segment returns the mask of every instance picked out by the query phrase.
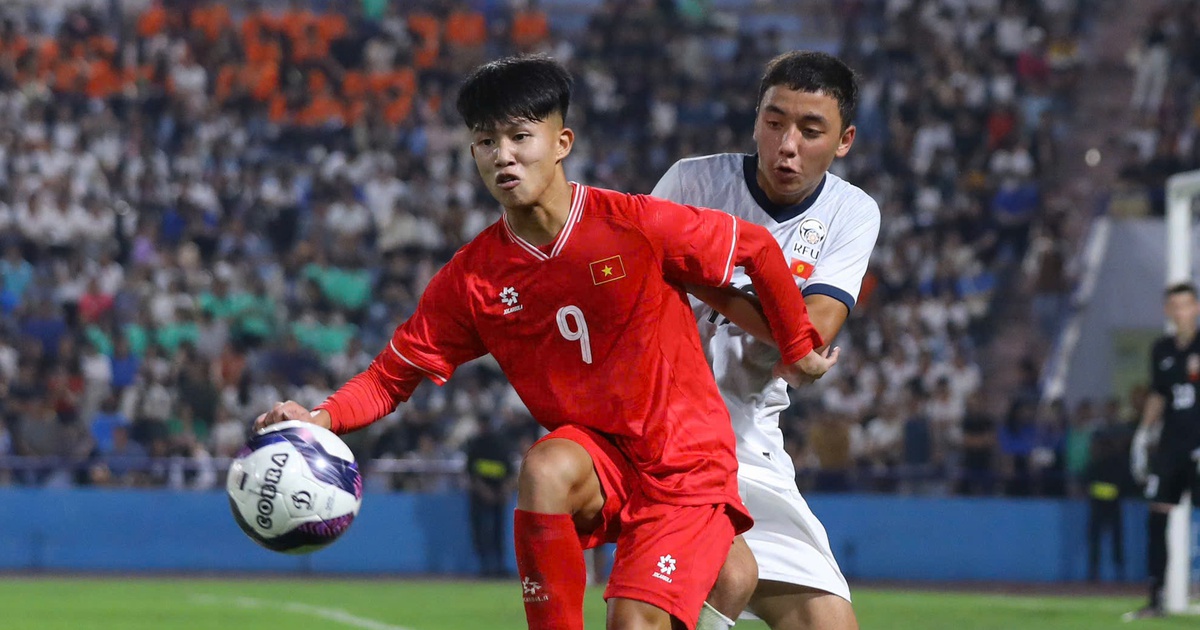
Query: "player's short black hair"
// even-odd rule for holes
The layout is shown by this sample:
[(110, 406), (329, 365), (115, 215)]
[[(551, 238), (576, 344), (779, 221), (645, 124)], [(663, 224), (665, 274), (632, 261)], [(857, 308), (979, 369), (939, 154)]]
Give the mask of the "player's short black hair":
[(566, 120), (572, 90), (572, 80), (568, 71), (558, 62), (545, 55), (520, 55), (502, 58), (485, 64), (473, 70), (461, 86), (455, 106), (469, 128), (475, 130), (520, 120), (540, 121), (557, 112)]
[(1190, 282), (1182, 282), (1180, 283), (1172, 284), (1164, 291), (1164, 298), (1169, 298), (1175, 295), (1185, 294), (1189, 294), (1193, 297), (1197, 297), (1198, 295), (1196, 286)]
[(843, 131), (852, 124), (856, 112), (859, 92), (857, 77), (854, 71), (837, 57), (818, 51), (791, 51), (773, 58), (767, 65), (760, 83), (757, 105), (761, 106), (764, 95), (770, 87), (781, 85), (792, 90), (823, 93), (837, 100)]

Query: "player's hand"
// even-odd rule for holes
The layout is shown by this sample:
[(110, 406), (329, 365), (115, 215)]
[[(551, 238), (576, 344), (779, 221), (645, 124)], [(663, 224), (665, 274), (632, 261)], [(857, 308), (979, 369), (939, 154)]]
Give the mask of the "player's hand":
[(840, 352), (840, 347), (834, 347), (822, 353), (814, 350), (799, 361), (790, 365), (779, 364), (774, 371), (776, 377), (783, 378), (790, 386), (797, 387), (815, 382), (837, 363)]
[(259, 416), (254, 423), (254, 430), (259, 431), (273, 424), (289, 420), (299, 420), (312, 423), (327, 429), (331, 429), (331, 418), (326, 410), (310, 411), (298, 403), (290, 401), (276, 403), (271, 410)]

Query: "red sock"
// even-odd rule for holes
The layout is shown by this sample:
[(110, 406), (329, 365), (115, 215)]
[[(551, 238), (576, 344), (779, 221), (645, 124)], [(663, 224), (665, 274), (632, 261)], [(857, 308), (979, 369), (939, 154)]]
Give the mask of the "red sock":
[(537, 513), (516, 509), (514, 519), (514, 533), (518, 571), (521, 578), (528, 626), (529, 630), (583, 630), (583, 602), (586, 585), (586, 569), (581, 545), (571, 515)]

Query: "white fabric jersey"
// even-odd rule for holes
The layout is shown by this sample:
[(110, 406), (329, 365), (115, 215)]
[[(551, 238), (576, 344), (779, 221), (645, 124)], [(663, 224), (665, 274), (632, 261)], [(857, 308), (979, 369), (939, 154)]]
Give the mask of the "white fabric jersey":
[[(881, 225), (878, 205), (863, 190), (828, 172), (814, 194), (798, 205), (782, 207), (770, 202), (756, 180), (757, 156), (738, 154), (720, 154), (682, 160), (673, 165), (657, 184), (651, 195), (686, 204), (717, 209), (768, 228), (777, 240), (804, 295), (823, 294), (837, 299), (853, 309)], [(795, 469), (783, 445), (778, 415), (789, 406), (786, 383), (771, 373), (780, 356), (776, 349), (759, 341), (727, 321), (694, 297), (691, 304), (697, 317), (701, 340), (730, 414), (737, 439), (739, 474), (782, 489), (795, 488)], [(739, 267), (733, 278), (732, 285), (751, 291), (749, 279)]]

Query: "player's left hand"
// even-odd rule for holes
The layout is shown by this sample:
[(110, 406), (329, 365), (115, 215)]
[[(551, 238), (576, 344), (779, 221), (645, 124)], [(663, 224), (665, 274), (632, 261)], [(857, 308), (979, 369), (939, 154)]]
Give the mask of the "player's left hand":
[(824, 353), (814, 350), (799, 361), (790, 365), (780, 364), (776, 366), (774, 373), (776, 377), (782, 378), (794, 388), (813, 383), (820, 378), (837, 363), (840, 352), (840, 347), (826, 348)]
[(289, 401), (276, 403), (271, 410), (258, 416), (254, 424), (254, 430), (259, 431), (273, 424), (289, 420), (300, 420), (316, 424), (325, 428), (330, 428), (330, 415), (322, 409), (312, 413), (300, 404), (289, 400)]

